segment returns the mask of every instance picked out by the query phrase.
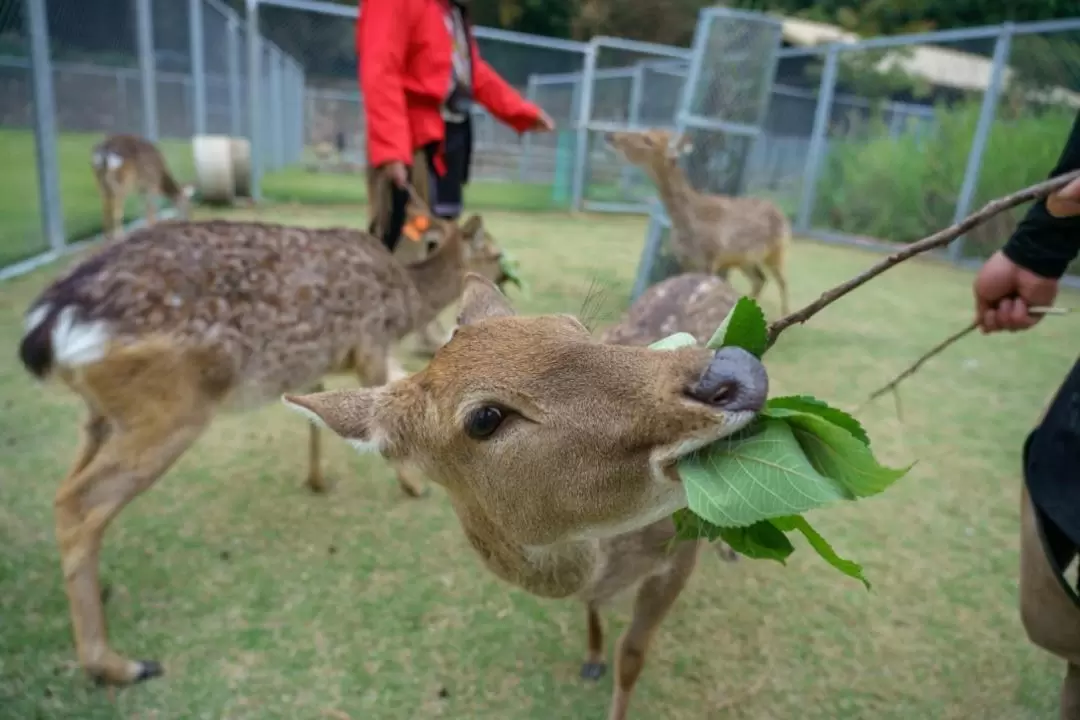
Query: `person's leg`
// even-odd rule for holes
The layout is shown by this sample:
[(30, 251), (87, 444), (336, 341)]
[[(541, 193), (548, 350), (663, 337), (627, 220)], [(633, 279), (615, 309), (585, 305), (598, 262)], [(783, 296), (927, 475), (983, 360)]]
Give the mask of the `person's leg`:
[[(441, 219), (455, 221), (460, 217), (463, 205), (463, 185), (468, 169), (471, 126), (467, 123), (460, 124), (448, 123), (446, 127), (446, 137), (444, 151), (445, 172), (440, 176), (434, 165), (435, 146), (428, 148), (426, 154), (427, 161), (428, 201), (433, 214)], [(417, 350), (422, 354), (431, 355), (442, 345), (449, 340), (450, 332), (446, 331), (436, 319), (419, 332)]]
[(1032, 502), (1025, 483), (1022, 490), (1021, 507), (1020, 570), (1020, 609), (1023, 626), (1032, 643), (1066, 661), (1066, 672), (1061, 689), (1060, 708), (1060, 720), (1080, 720), (1080, 610), (1064, 588), (1060, 576), (1054, 569), (1044, 548), (1043, 537), (1055, 530), (1046, 526)]

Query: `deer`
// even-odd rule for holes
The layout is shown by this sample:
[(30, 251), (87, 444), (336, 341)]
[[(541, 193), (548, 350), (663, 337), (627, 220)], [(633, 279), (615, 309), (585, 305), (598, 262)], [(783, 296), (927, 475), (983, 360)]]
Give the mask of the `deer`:
[(672, 251), (683, 270), (716, 274), (726, 279), (731, 268), (737, 267), (751, 282), (751, 298), (759, 298), (767, 279), (765, 269), (773, 276), (779, 289), (782, 314), (788, 314), (788, 291), (785, 265), (792, 234), (789, 220), (776, 204), (766, 199), (701, 193), (695, 190), (678, 163), (679, 158), (692, 150), (692, 142), (683, 134), (676, 136), (663, 128), (643, 131), (606, 132), (604, 141), (630, 163), (642, 169), (656, 186), (659, 197), (672, 223)]
[(122, 230), (125, 203), (131, 192), (137, 190), (143, 197), (145, 204), (145, 217), (147, 225), (156, 222), (155, 196), (161, 196), (172, 202), (183, 218), (190, 214), (190, 200), (194, 194), (194, 187), (190, 185), (181, 186), (169, 171), (163, 155), (154, 143), (144, 138), (130, 134), (113, 134), (94, 146), (91, 153), (91, 164), (103, 202), (103, 227), (107, 238), (116, 239)]
[(687, 506), (687, 495), (674, 466), (682, 458), (749, 425), (760, 412), (768, 394), (768, 374), (758, 358), (738, 347), (713, 351), (694, 346), (668, 350), (601, 342), (573, 314), (518, 315), (494, 283), (472, 272), (467, 277), (453, 335), (417, 373), (382, 386), (282, 395), (283, 404), (335, 433), (360, 452), (376, 452), (396, 467), (411, 467), (444, 488), (467, 541), (483, 565), (499, 579), (543, 599), (573, 599), (585, 603), (588, 641), (581, 676), (596, 680), (604, 674), (603, 631), (596, 609), (626, 591), (636, 592), (631, 623), (618, 640), (608, 720), (624, 720), (652, 639), (692, 574), (703, 541), (676, 541), (672, 513)]
[[(466, 270), (497, 278), (500, 249), (489, 246), (475, 216), (461, 226), (433, 218), (426, 234), (442, 240), (428, 257), (413, 265), (398, 263), (377, 238), (353, 228), (306, 228), (256, 222), (166, 221), (138, 229), (122, 240), (106, 244), (48, 285), (27, 309), (19, 356), (27, 371), (40, 381), (56, 380), (86, 404), (81, 446), (54, 497), (55, 526), (78, 659), (89, 676), (109, 686), (130, 684), (162, 675), (159, 661), (127, 659), (108, 645), (97, 563), (105, 529), (130, 502), (151, 487), (202, 434), (216, 414), (246, 410), (276, 400), (286, 391), (322, 390), (325, 375), (352, 373), (365, 385), (378, 386), (407, 373), (392, 374), (389, 348), (460, 297)], [(322, 493), (319, 426), (311, 423), (307, 487)], [(396, 478), (407, 497), (424, 495), (417, 478), (400, 472)]]

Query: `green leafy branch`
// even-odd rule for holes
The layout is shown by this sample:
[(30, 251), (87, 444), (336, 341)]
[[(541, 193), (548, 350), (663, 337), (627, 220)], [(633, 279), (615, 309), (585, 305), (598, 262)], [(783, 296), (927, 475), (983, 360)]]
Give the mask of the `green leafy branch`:
[[(869, 436), (856, 418), (812, 396), (771, 397), (750, 426), (679, 460), (676, 469), (686, 489), (688, 507), (674, 514), (677, 540), (722, 540), (737, 552), (751, 558), (785, 562), (795, 549), (787, 534), (800, 533), (819, 556), (837, 570), (871, 587), (858, 563), (841, 557), (802, 515), (807, 511), (879, 494), (909, 472), (915, 463), (899, 469), (880, 464), (873, 454)], [(749, 297), (740, 298), (706, 345), (710, 350), (735, 345), (761, 358), (787, 327), (803, 322), (837, 299), (903, 260), (947, 244), (995, 214), (1053, 192), (1079, 176), (1076, 171), (1036, 185), (990, 203), (961, 222), (898, 251), (856, 277), (822, 294), (816, 301), (768, 326), (761, 308)], [(671, 349), (697, 343), (691, 335), (679, 332), (650, 346), (655, 349)], [(968, 327), (930, 352), (935, 354), (971, 331)]]

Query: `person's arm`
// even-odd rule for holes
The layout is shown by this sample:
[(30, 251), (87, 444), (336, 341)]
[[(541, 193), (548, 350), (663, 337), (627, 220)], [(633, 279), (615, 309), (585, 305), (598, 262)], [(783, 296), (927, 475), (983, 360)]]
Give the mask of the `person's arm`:
[(359, 79), (366, 122), (367, 159), (371, 166), (380, 167), (391, 162), (399, 162), (407, 166), (411, 165), (413, 156), (403, 83), (404, 62), (409, 40), (410, 22), (408, 16), (410, 3), (404, 0), (362, 0), (356, 32), (357, 55), (359, 66)]
[[(1067, 267), (1077, 256), (1080, 251), (1080, 216), (1067, 217), (1054, 215), (1047, 209), (1047, 199), (1040, 199), (1033, 204), (1002, 249), (1002, 253), (1016, 264), (1044, 277), (1058, 279), (1063, 275)], [(1048, 176), (1052, 178), (1080, 168), (1080, 112), (1078, 112), (1065, 146), (1056, 165)]]
[(480, 57), (479, 51), (475, 46), (472, 53), (473, 65), (474, 99), (503, 123), (522, 133), (534, 128), (542, 116), (541, 109), (523, 98), (517, 91), (498, 75), (494, 69)]

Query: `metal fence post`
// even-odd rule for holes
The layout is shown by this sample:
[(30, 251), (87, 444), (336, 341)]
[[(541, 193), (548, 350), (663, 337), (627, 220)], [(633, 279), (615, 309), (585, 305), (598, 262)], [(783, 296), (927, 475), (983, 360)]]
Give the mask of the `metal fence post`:
[(127, 79), (123, 70), (117, 69), (116, 74), (117, 106), (117, 117), (121, 119), (120, 126), (113, 129), (116, 131), (124, 131), (129, 129), (128, 124), (130, 117), (127, 98)]
[(261, 200), (261, 178), (263, 167), (260, 126), (261, 122), (260, 92), (261, 68), (261, 45), (259, 32), (258, 13), (259, 0), (246, 0), (246, 33), (248, 62), (248, 130), (251, 149), (250, 156), (250, 191), (252, 199), (257, 202)]
[[(638, 129), (641, 123), (641, 107), (643, 100), (645, 77), (645, 67), (639, 62), (634, 65), (632, 72), (629, 97), (628, 102), (627, 123), (631, 128)], [(619, 178), (619, 185), (621, 192), (626, 193), (632, 179), (634, 171), (632, 166), (627, 163), (621, 163)]]
[(276, 46), (271, 46), (269, 74), (270, 96), (270, 124), (271, 160), (273, 169), (279, 169), (284, 166), (283, 79), (283, 71), (284, 61), (283, 52)]
[(230, 134), (234, 137), (239, 137), (243, 134), (242, 121), (241, 98), (242, 89), (241, 84), (239, 34), (239, 25), (237, 16), (231, 12), (227, 17), (226, 40), (226, 55), (230, 121)]
[(192, 107), (193, 115), (193, 133), (199, 135), (206, 133), (207, 119), (207, 103), (205, 61), (205, 45), (202, 0), (188, 0), (189, 34), (189, 39), (191, 59), (190, 68), (192, 81), (193, 99)]
[(821, 173), (829, 122), (835, 89), (840, 48), (833, 43), (827, 50), (815, 113), (814, 121), (804, 173), (800, 203), (795, 225), (796, 232), (805, 232), (809, 230), (812, 219), (812, 213), (816, 197), (816, 186)]
[(60, 250), (65, 243), (63, 211), (60, 192), (59, 169), (55, 107), (46, 7), (46, 0), (25, 0), (26, 19), (30, 41), (31, 75), (33, 98), (33, 112), (40, 208), (43, 234), (52, 250)]
[(143, 134), (150, 141), (157, 142), (159, 133), (155, 73), (156, 67), (153, 37), (153, 25), (151, 0), (136, 0), (137, 37), (143, 114)]
[(591, 121), (593, 89), (598, 51), (598, 47), (595, 40), (590, 42), (585, 51), (585, 60), (581, 80), (582, 84), (577, 122), (577, 128), (571, 196), (571, 211), (578, 211), (582, 210), (589, 141), (589, 125)]
[[(1003, 25), (995, 45), (990, 75), (969, 153), (964, 177), (954, 213), (954, 222), (960, 222), (968, 213), (978, 185), (982, 159), (996, 113), (1008, 60), (1014, 28), (1013, 23), (1008, 22)], [(948, 259), (956, 263), (960, 259), (964, 244), (964, 237), (962, 236), (951, 243), (948, 249)]]

